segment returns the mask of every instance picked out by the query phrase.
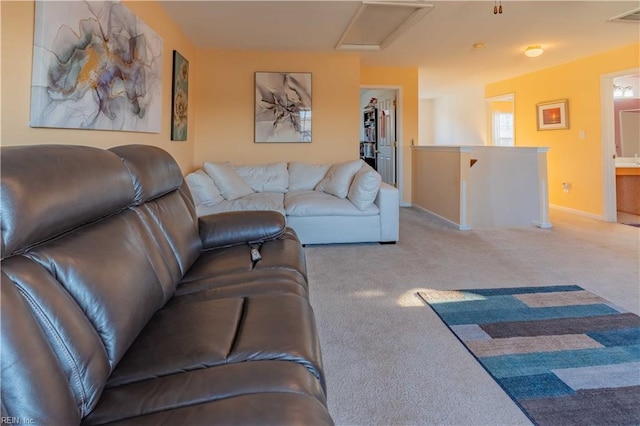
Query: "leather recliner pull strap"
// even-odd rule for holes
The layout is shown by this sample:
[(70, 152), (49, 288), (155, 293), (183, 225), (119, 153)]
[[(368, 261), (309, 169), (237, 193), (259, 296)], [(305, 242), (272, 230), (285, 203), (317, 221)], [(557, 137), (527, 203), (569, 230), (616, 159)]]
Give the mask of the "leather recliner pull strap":
[(255, 244), (250, 244), (250, 248), (251, 258), (253, 265), (254, 268), (257, 263), (257, 262), (261, 260), (262, 256), (261, 257), (260, 251), (261, 243), (253, 243)]

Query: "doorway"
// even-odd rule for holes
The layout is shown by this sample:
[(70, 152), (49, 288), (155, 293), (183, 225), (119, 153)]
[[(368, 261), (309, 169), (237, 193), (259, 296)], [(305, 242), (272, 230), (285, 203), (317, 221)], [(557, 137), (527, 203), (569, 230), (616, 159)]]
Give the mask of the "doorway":
[(362, 119), (360, 125), (360, 156), (369, 164), (380, 173), (383, 182), (396, 187), (402, 192), (401, 186), (402, 166), (402, 157), (398, 142), (401, 138), (401, 129), (399, 125), (401, 115), (399, 97), (400, 99), (400, 88), (383, 86), (362, 87), (360, 91), (360, 106)]
[(601, 75), (601, 92), (602, 152), (603, 186), (603, 220), (610, 222), (618, 222), (618, 205), (616, 193), (616, 161), (621, 161), (622, 152), (618, 153), (621, 148), (619, 141), (620, 134), (619, 125), (620, 107), (616, 113), (616, 100), (614, 96), (614, 88), (616, 84), (631, 78), (634, 85), (634, 98), (639, 98), (640, 84), (640, 67), (617, 72)]
[(488, 140), (488, 145), (497, 146), (515, 146), (515, 122), (514, 118), (515, 106), (515, 94), (512, 93), (504, 95), (488, 98), (487, 97), (486, 101)]

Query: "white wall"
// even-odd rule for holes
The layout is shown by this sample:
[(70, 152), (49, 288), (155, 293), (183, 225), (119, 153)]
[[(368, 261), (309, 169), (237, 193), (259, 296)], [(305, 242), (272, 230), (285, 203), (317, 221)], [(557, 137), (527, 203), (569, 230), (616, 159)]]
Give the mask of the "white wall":
[[(452, 93), (430, 100), (420, 100), (419, 118), (419, 130), (425, 133), (419, 133), (419, 145), (433, 144), (438, 145), (484, 145), (487, 138), (484, 87), (480, 86), (475, 87), (463, 87)], [(432, 136), (429, 130), (430, 126), (432, 130)]]
[(431, 145), (435, 144), (434, 119), (434, 99), (419, 99), (419, 111), (418, 136), (419, 134), (417, 145)]

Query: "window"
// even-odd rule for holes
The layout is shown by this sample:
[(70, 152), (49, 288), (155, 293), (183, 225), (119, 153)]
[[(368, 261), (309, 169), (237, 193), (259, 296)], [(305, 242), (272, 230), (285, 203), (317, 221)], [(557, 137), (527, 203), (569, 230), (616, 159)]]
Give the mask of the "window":
[(514, 124), (513, 113), (509, 112), (495, 112), (493, 115), (493, 145), (498, 146), (514, 146)]

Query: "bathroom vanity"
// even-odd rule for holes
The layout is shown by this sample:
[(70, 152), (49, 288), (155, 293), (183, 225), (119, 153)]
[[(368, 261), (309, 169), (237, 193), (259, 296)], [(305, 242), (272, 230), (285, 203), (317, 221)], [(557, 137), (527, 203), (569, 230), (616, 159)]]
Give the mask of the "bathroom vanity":
[(637, 215), (640, 215), (640, 163), (638, 159), (630, 158), (618, 158), (616, 161), (616, 190), (617, 210), (620, 211)]

